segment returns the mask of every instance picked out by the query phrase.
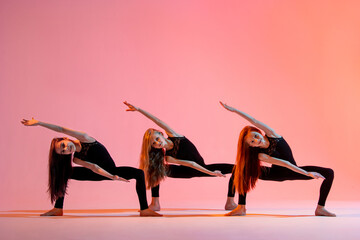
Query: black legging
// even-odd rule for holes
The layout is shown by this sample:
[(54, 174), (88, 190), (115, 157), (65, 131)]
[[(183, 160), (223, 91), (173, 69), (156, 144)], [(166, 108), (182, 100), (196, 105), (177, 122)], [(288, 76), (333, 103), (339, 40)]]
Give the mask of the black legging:
[[(183, 178), (204, 177), (212, 177), (211, 175), (201, 172), (193, 168), (188, 167), (184, 166), (173, 165), (169, 165), (168, 170), (167, 177), (174, 178)], [(220, 171), (224, 174), (226, 174), (231, 173), (234, 166), (233, 164), (210, 164), (208, 165), (201, 165), (205, 168), (211, 171), (219, 170)], [(152, 197), (159, 197), (159, 185), (156, 186), (151, 189), (152, 195)], [(228, 196), (235, 195), (232, 191), (233, 187), (233, 180), (231, 177), (229, 181)]]
[[(115, 168), (109, 171), (109, 172), (120, 177), (127, 179), (127, 180), (132, 179), (136, 179), (136, 190), (140, 204), (140, 209), (143, 210), (148, 208), (146, 196), (146, 188), (144, 174), (142, 170), (131, 167), (117, 167)], [(71, 174), (71, 179), (82, 181), (95, 181), (112, 180), (108, 178), (95, 173), (88, 168), (80, 167), (73, 167), (72, 176)], [(64, 197), (62, 197), (57, 199), (54, 208), (63, 208)]]
[[(263, 167), (262, 172), (260, 178), (261, 180), (272, 181), (300, 180), (309, 180), (313, 179), (313, 178), (293, 171), (289, 169), (282, 167), (276, 166), (271, 167)], [(325, 168), (314, 166), (303, 166), (299, 167), (309, 172), (316, 172), (320, 174), (325, 177), (322, 184), (320, 188), (320, 194), (318, 202), (318, 205), (324, 206), (328, 195), (331, 188), (334, 177), (334, 171), (329, 168)], [(246, 205), (246, 194), (243, 195), (239, 194), (239, 200), (238, 205)]]

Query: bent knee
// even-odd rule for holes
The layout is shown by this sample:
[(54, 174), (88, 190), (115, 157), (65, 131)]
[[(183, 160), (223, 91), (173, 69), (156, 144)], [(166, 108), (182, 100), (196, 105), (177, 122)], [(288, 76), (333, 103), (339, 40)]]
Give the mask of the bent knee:
[(324, 177), (328, 179), (333, 179), (334, 177), (334, 173), (333, 169), (329, 168), (326, 168), (326, 172), (324, 173), (326, 173)]
[(135, 173), (136, 177), (136, 179), (145, 179), (144, 171), (140, 169), (136, 169)]

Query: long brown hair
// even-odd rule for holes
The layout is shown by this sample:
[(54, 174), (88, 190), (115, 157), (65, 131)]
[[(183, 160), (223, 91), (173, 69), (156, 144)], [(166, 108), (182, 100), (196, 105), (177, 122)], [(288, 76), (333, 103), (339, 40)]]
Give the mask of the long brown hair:
[(49, 173), (48, 186), (48, 190), (50, 197), (52, 203), (58, 199), (59, 197), (63, 197), (66, 193), (67, 183), (68, 185), (68, 179), (70, 178), (72, 170), (72, 166), (71, 162), (72, 158), (72, 154), (63, 155), (56, 153), (55, 148), (55, 144), (60, 141), (64, 140), (69, 138), (54, 138), (51, 143), (50, 147), (49, 156)]
[(257, 181), (260, 176), (261, 172), (261, 168), (260, 161), (258, 158), (259, 148), (249, 146), (245, 139), (247, 135), (251, 132), (257, 132), (261, 134), (260, 130), (254, 127), (250, 126), (246, 126), (240, 133), (238, 143), (237, 152), (236, 163), (233, 170), (234, 176), (234, 186), (235, 190), (241, 194), (245, 194), (246, 193), (255, 187)]
[(167, 165), (165, 162), (165, 149), (157, 149), (152, 147), (150, 140), (152, 134), (159, 131), (152, 129), (148, 129), (145, 133), (143, 137), (142, 147), (141, 151), (140, 160), (140, 164), (139, 168), (143, 170), (145, 175), (145, 179), (147, 184), (147, 188), (156, 187), (166, 176), (167, 169)]

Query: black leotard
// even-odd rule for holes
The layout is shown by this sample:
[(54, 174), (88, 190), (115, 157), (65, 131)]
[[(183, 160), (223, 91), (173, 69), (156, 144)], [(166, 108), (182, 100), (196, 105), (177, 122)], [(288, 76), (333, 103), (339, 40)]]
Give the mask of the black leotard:
[[(112, 174), (127, 179), (136, 179), (136, 189), (138, 196), (140, 204), (140, 209), (143, 210), (148, 208), (146, 196), (146, 188), (144, 174), (142, 170), (130, 167), (116, 167), (114, 162), (106, 148), (102, 144), (97, 141), (91, 143), (81, 143), (81, 152), (74, 152), (74, 157), (97, 165)], [(72, 179), (83, 181), (92, 181), (113, 180), (96, 173), (87, 168), (81, 167), (73, 167), (71, 178)], [(57, 199), (55, 204), (55, 208), (63, 208), (63, 204), (64, 198), (62, 197)]]
[[(272, 167), (262, 167), (262, 171), (259, 179), (266, 180), (274, 181), (297, 180), (309, 180), (313, 178), (293, 171), (287, 168), (275, 165), (272, 165)], [(272, 157), (278, 158), (289, 162), (297, 166), (295, 161), (290, 147), (283, 137), (279, 138), (274, 138), (266, 136), (270, 143), (269, 147), (265, 149), (259, 147), (259, 152), (264, 153)], [(317, 172), (324, 176), (325, 178), (320, 188), (320, 196), (318, 202), (319, 205), (324, 206), (327, 197), (331, 188), (334, 176), (333, 170), (329, 168), (325, 168), (314, 166), (301, 166), (301, 168), (309, 172)], [(246, 204), (246, 194), (244, 195), (239, 195), (239, 204), (244, 205)]]
[(92, 143), (81, 143), (81, 147), (82, 147), (80, 152), (75, 152), (74, 154), (74, 158), (77, 158), (82, 160), (85, 161), (96, 164), (102, 168), (108, 171), (109, 171), (116, 167), (115, 163), (114, 162), (106, 148), (100, 143), (96, 141)]
[(287, 161), (291, 163), (296, 165), (295, 159), (294, 159), (291, 148), (290, 147), (283, 137), (278, 138), (266, 137), (269, 141), (269, 147), (265, 149), (263, 148), (259, 148), (259, 151), (273, 157), (279, 158)]
[[(202, 157), (193, 143), (185, 137), (168, 137), (172, 141), (174, 145), (172, 149), (166, 151), (166, 156), (170, 156), (179, 160), (183, 160), (192, 161), (197, 163), (207, 169), (211, 171), (220, 170), (224, 174), (232, 173), (233, 164), (210, 164), (206, 165)], [(169, 164), (168, 166), (167, 177), (176, 178), (182, 178), (205, 177), (212, 177), (212, 176), (189, 167), (185, 166), (181, 166)], [(152, 197), (159, 197), (159, 185), (152, 188)], [(228, 191), (228, 196), (233, 194), (233, 181), (230, 177)]]
[(193, 161), (199, 164), (200, 165), (205, 165), (205, 163), (202, 157), (193, 143), (183, 136), (184, 137), (169, 137), (168, 139), (172, 141), (174, 145), (172, 149), (168, 150), (165, 155), (170, 156), (177, 159), (188, 160)]

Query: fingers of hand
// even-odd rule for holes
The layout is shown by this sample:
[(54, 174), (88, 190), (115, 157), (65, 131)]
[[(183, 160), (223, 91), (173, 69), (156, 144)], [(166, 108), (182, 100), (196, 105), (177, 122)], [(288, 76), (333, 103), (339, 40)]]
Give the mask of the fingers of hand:
[(319, 173), (318, 178), (325, 179), (325, 177), (320, 174)]
[(117, 180), (127, 182), (131, 182), (129, 180), (122, 178), (116, 175), (114, 176), (114, 180)]

